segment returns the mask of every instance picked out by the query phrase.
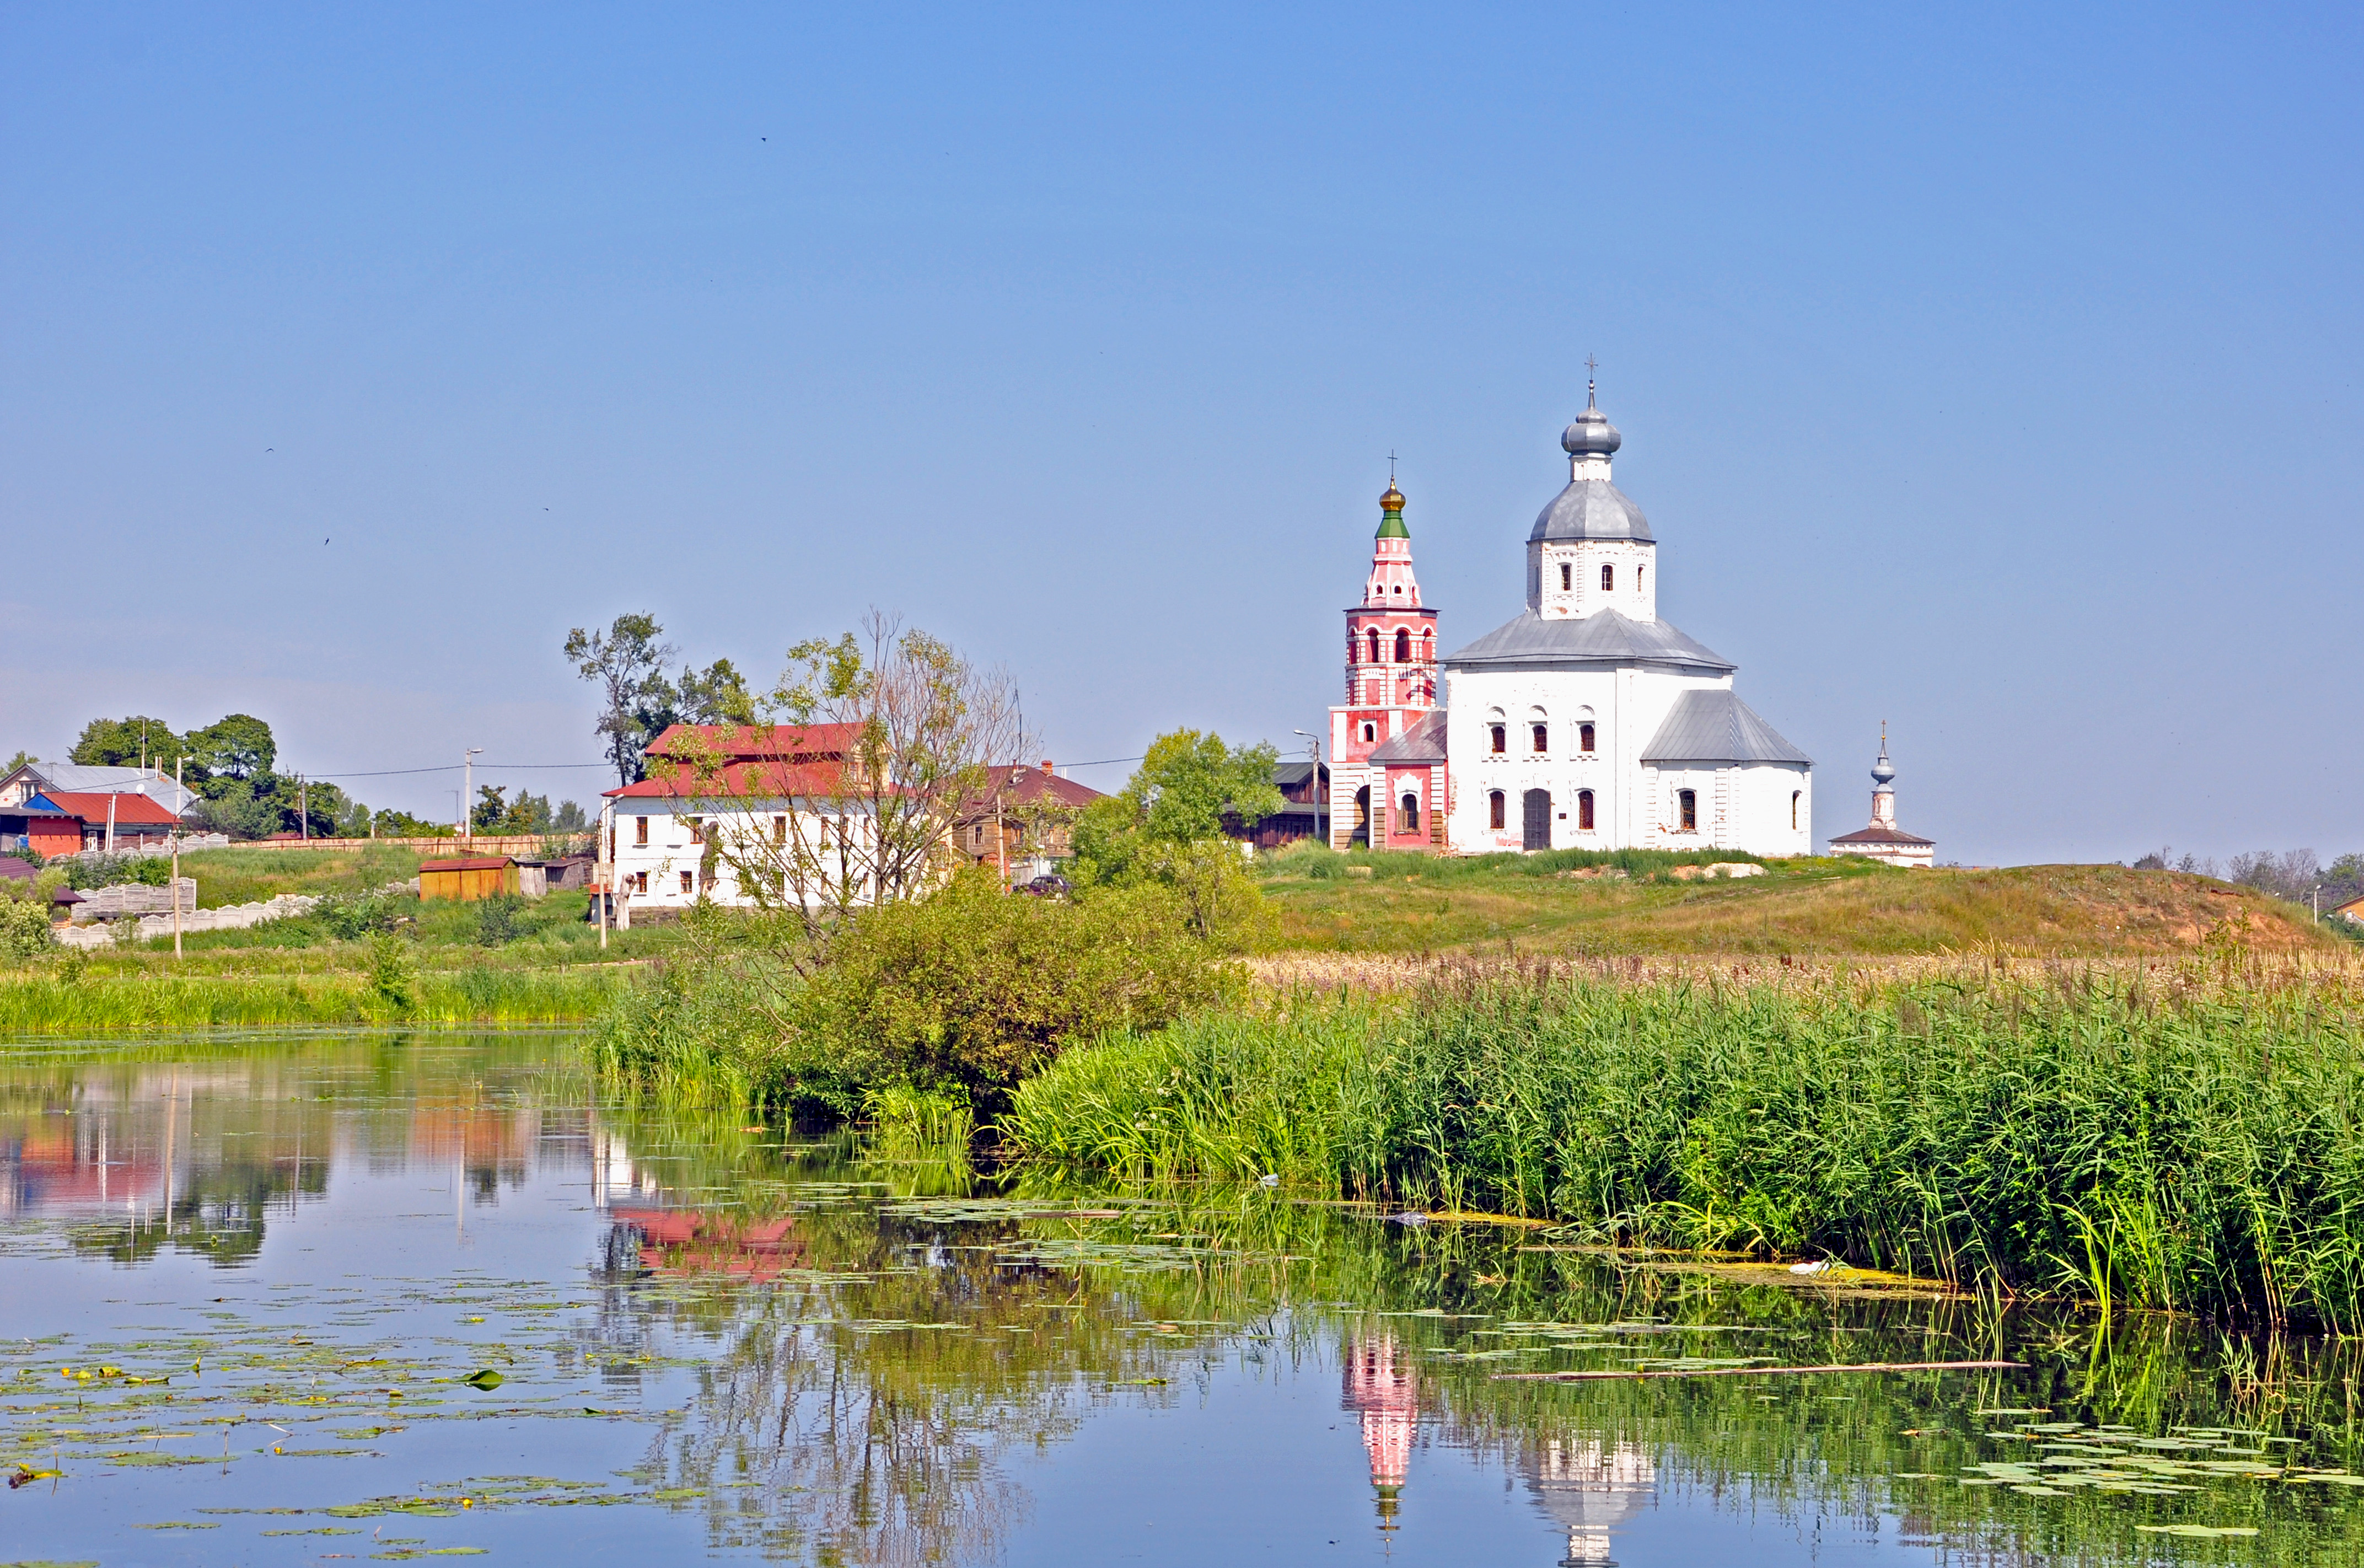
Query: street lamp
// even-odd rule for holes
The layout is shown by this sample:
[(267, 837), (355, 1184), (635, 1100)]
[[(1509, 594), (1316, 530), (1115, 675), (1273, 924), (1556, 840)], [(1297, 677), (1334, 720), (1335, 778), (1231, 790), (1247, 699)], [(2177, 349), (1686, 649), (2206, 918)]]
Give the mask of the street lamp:
[(1329, 812), (1329, 797), (1321, 777), (1321, 741), (1319, 737), (1301, 729), (1292, 729), (1293, 734), (1307, 739), (1313, 764), (1312, 786), (1316, 794), (1317, 814), (1317, 832), (1325, 847), (1330, 844)]

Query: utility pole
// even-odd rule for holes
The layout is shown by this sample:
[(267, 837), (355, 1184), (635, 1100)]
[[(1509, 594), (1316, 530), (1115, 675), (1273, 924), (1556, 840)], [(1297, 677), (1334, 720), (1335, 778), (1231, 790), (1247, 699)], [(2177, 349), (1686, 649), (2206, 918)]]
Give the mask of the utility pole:
[(463, 840), (473, 841), (473, 757), (482, 751), (483, 748), (472, 748), (465, 751), (463, 757), (463, 785), (461, 803), (460, 832)]
[(1312, 733), (1294, 728), (1291, 733), (1308, 739), (1313, 765), (1313, 771), (1310, 786), (1315, 796), (1318, 836), (1326, 848), (1330, 844), (1329, 812), (1329, 795), (1321, 777), (1321, 740)]
[(183, 924), (181, 907), (179, 853), (181, 838), (181, 818), (185, 810), (185, 794), (183, 783), (183, 764), (184, 758), (176, 756), (175, 775), (176, 805), (175, 818), (172, 833), (173, 860), (171, 880), (171, 895), (173, 922), (174, 952), (176, 961), (181, 958)]
[(308, 842), (308, 784), (299, 774), (299, 839)]

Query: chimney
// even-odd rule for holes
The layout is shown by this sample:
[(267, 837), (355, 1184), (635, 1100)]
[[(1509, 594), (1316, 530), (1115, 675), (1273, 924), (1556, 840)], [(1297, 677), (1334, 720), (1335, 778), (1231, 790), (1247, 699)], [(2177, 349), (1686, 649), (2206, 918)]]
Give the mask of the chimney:
[(1042, 770), (1045, 774), (1055, 773), (1054, 762), (1049, 759), (1042, 759), (1040, 765)]

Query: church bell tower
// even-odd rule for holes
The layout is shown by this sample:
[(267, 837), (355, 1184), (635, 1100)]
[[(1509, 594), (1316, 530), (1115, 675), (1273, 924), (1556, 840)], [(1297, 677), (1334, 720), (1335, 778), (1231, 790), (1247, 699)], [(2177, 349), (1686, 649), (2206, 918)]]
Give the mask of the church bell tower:
[(1382, 840), (1406, 821), (1420, 822), (1419, 813), (1405, 814), (1391, 791), (1386, 758), (1374, 762), (1373, 754), (1419, 724), (1438, 706), (1437, 612), (1423, 606), (1413, 565), (1410, 533), (1403, 517), (1406, 501), (1392, 477), (1379, 502), (1382, 512), (1361, 602), (1346, 610), (1345, 701), (1332, 708), (1333, 840), (1338, 847), (1373, 843), (1375, 824)]

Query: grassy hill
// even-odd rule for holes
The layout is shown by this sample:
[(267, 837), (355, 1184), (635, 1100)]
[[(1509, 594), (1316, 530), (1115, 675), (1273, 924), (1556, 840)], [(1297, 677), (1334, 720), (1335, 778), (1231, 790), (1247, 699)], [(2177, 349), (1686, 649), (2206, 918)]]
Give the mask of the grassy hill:
[(2280, 951), (2353, 950), (2292, 905), (2202, 876), (2101, 865), (2051, 865), (1981, 871), (1899, 871), (1843, 856), (1765, 862), (1760, 874), (1735, 881), (1705, 877), (1703, 862), (1740, 856), (1633, 851), (1608, 855), (1574, 851), (1460, 859), (1335, 853), (1310, 846), (1262, 861), (1263, 887), (1279, 914), (1279, 945), (1284, 951), (1379, 953), (1516, 951), (1537, 954), (1901, 955), (1986, 950), (2029, 955), (2127, 956), (2189, 953), (2208, 943)]

